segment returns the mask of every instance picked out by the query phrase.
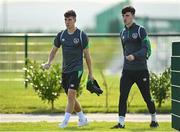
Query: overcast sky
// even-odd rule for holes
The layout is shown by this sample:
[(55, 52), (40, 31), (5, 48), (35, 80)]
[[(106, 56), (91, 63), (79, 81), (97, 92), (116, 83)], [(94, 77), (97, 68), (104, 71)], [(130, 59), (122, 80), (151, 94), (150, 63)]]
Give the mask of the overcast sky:
[[(3, 28), (3, 10), (2, 5), (3, 1), (6, 1), (8, 3), (7, 20), (7, 29), (16, 30), (25, 30), (42, 29), (45, 31), (56, 30), (60, 30), (64, 28), (65, 28), (64, 22), (64, 18), (63, 16), (64, 12), (70, 9), (74, 9), (77, 13), (77, 26), (80, 28), (84, 28), (88, 27), (93, 28), (95, 27), (95, 16), (99, 13), (109, 8), (123, 0), (121, 0), (0, 0), (0, 30), (4, 29)], [(160, 3), (180, 3), (180, 0), (134, 0), (132, 1), (136, 3), (139, 2), (146, 2), (145, 6), (148, 6), (148, 2), (156, 4), (157, 3), (160, 9), (162, 8)], [(142, 9), (138, 11), (142, 14), (145, 13), (149, 15), (151, 15), (143, 9)], [(139, 3), (134, 5), (139, 6)], [(176, 11), (175, 15), (179, 13), (177, 12)], [(151, 9), (154, 7), (148, 7)], [(167, 14), (169, 13), (165, 13), (165, 15)]]
[[(37, 1), (42, 2), (47, 2), (51, 1), (52, 2), (56, 1), (61, 2), (80, 2), (78, 1), (82, 2), (86, 1), (84, 2), (89, 2), (104, 3), (110, 3), (108, 4), (116, 3), (120, 1), (123, 1), (121, 0), (0, 0), (0, 2), (4, 1), (13, 2), (19, 2), (19, 1), (23, 2), (21, 1), (26, 2), (24, 1), (29, 2), (30, 1), (39, 2)], [(179, 4), (180, 1), (178, 0), (134, 0), (137, 1), (145, 2), (143, 1), (150, 2), (154, 2), (152, 3), (157, 2), (155, 3), (164, 2), (170, 2), (177, 3), (178, 2)]]

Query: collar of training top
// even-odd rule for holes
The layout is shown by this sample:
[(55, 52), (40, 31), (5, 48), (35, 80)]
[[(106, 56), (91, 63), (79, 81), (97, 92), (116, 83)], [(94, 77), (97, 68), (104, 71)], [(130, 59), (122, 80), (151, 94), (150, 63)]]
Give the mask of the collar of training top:
[(136, 26), (136, 23), (133, 23), (129, 28), (125, 25), (126, 30), (127, 29), (131, 29)]

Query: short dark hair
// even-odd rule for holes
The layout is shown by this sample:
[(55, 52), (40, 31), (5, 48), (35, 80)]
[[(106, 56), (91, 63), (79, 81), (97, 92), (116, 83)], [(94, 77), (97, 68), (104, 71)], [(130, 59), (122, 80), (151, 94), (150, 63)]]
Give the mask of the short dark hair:
[(124, 14), (128, 12), (131, 12), (133, 16), (134, 14), (135, 16), (135, 8), (131, 6), (125, 6), (122, 10), (122, 14)]
[(71, 16), (76, 18), (76, 14), (74, 10), (68, 10), (68, 11), (64, 13), (64, 17), (71, 17)]

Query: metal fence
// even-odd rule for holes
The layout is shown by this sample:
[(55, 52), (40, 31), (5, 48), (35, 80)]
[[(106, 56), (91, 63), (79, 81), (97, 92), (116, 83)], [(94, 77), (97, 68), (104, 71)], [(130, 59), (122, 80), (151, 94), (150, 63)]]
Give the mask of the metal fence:
[[(56, 34), (0, 34), (0, 86), (14, 86), (16, 82), (20, 83), (24, 82), (24, 73), (23, 68), (26, 62), (26, 58), (32, 59), (37, 61), (41, 63), (47, 61), (48, 55), (51, 48), (53, 44), (53, 40)], [(119, 36), (119, 34), (88, 34), (90, 42), (90, 46), (91, 54), (93, 62), (93, 68), (99, 70), (97, 69), (102, 69), (108, 74), (113, 74), (121, 72), (123, 62), (122, 51)], [(151, 40), (152, 50), (152, 55), (148, 62), (150, 71), (157, 72), (162, 72), (165, 68), (170, 67), (171, 51), (171, 45), (172, 41), (180, 40), (180, 34), (149, 34)], [(55, 59), (55, 63), (62, 63), (61, 49)]]

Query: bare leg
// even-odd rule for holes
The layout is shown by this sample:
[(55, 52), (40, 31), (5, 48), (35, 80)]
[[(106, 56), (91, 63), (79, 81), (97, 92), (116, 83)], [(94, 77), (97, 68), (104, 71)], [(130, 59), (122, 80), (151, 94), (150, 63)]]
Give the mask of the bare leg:
[(76, 99), (75, 98), (75, 102), (74, 111), (76, 112), (80, 112), (82, 109), (80, 104), (78, 100)]
[(76, 90), (72, 89), (69, 89), (68, 92), (68, 102), (66, 108), (66, 112), (71, 113), (73, 112), (75, 106), (76, 94)]

